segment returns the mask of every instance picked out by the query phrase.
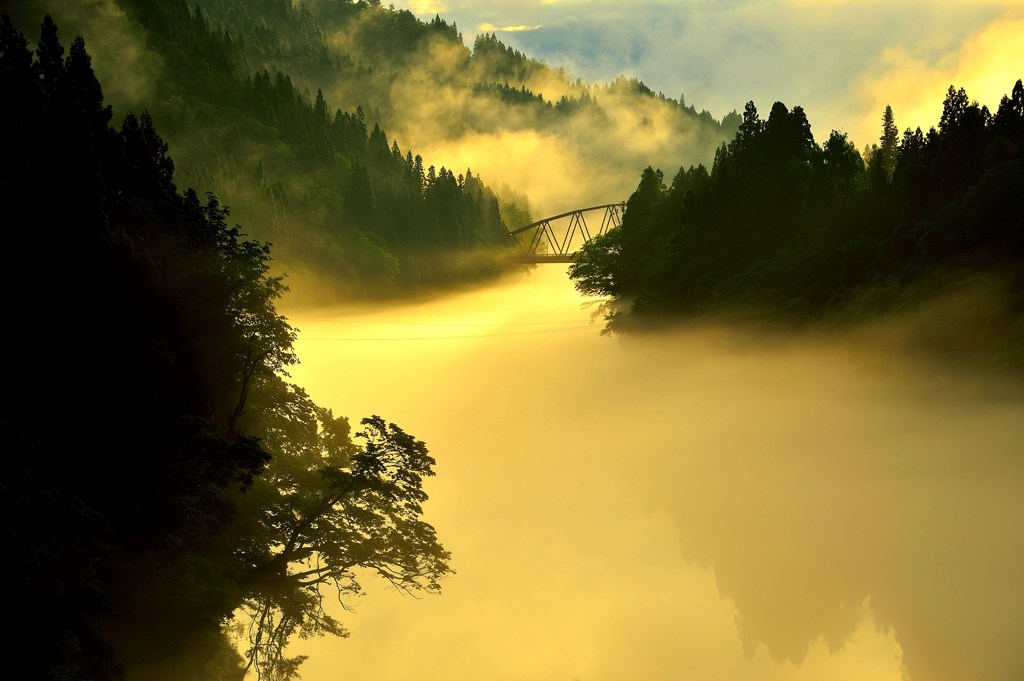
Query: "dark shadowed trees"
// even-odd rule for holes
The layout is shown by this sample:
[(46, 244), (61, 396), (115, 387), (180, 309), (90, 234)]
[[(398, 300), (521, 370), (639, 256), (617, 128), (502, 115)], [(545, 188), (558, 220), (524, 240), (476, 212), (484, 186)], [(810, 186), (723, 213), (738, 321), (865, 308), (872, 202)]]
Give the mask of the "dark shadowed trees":
[[(708, 181), (692, 182), (686, 191), (650, 192), (653, 170), (643, 172), (636, 195), (649, 198), (628, 209), (622, 226), (586, 247), (571, 272), (580, 290), (629, 300), (635, 313), (702, 313), (726, 311), (754, 316), (806, 321), (838, 312), (869, 289), (874, 306), (896, 305), (906, 287), (921, 281), (981, 272), (1006, 278), (1015, 301), (1024, 296), (1019, 275), (1024, 234), (1024, 127), (1024, 89), (1019, 80), (993, 116), (960, 89), (949, 87), (937, 129), (908, 131), (899, 140), (891, 107), (883, 112), (880, 145), (873, 145), (863, 160), (843, 133), (833, 131), (821, 148), (815, 143), (803, 109), (775, 103), (767, 121), (761, 120), (752, 101), (746, 106), (737, 137), (718, 151)], [(676, 177), (686, 179), (694, 167)]]
[(270, 626), (252, 647), (250, 665), (282, 679), (296, 668), (281, 653), (290, 634), (342, 633), (323, 608), (322, 586), (331, 585), (343, 594), (359, 590), (355, 572), (362, 567), (410, 589), (437, 590), (449, 557), (422, 516), (422, 478), (433, 472), (424, 444), (376, 417), (366, 422), (362, 447), (353, 443), (347, 426), (285, 381), (296, 333), (274, 307), (285, 283), (270, 274), (270, 247), (245, 237), (216, 196), (177, 191), (169, 150), (148, 113), (129, 114), (116, 131), (81, 39), (66, 54), (47, 16), (35, 59), (7, 14), (0, 17), (0, 91), (18, 95), (1, 105), (0, 195), (14, 326), (0, 338), (0, 350), (11, 359), (0, 404), (0, 524), (7, 547), (18, 547), (5, 563), (18, 588), (8, 601), (7, 615), (19, 625), (3, 641), (5, 671), (14, 678), (89, 679), (183, 679), (240, 671), (239, 659), (219, 631), (237, 609), (247, 606)]

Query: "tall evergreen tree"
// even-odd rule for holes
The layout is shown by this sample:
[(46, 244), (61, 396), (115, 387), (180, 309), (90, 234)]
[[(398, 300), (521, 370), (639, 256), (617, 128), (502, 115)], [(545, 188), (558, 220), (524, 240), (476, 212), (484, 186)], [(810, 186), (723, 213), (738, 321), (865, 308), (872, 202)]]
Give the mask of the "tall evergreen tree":
[(884, 111), (882, 121), (882, 132), (879, 146), (881, 167), (887, 178), (891, 180), (895, 169), (898, 155), (899, 133), (891, 106), (887, 105)]

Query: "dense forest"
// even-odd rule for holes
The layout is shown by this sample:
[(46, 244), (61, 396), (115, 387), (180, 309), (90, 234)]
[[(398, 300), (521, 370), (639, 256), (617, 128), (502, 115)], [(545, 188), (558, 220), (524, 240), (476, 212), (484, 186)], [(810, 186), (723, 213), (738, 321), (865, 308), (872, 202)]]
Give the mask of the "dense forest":
[(722, 315), (800, 323), (827, 318), (862, 319), (918, 305), (938, 291), (983, 276), (997, 282), (1012, 317), (1019, 317), (1024, 295), (1024, 88), (1019, 80), (994, 113), (970, 100), (965, 90), (949, 87), (937, 128), (907, 130), (900, 136), (891, 107), (883, 111), (881, 138), (861, 155), (843, 133), (833, 131), (823, 146), (816, 143), (803, 109), (775, 102), (766, 121), (750, 101), (735, 139), (719, 148), (710, 171), (702, 164), (680, 169), (667, 187), (662, 172), (648, 166), (629, 200), (622, 227), (587, 245), (571, 272), (581, 290), (616, 299), (612, 327), (659, 317)]
[[(507, 245), (507, 231), (532, 222), (529, 202), (510, 177), (496, 191), (468, 167), (445, 167), (416, 153), (413, 147), (460, 146), (467, 137), (500, 130), (534, 134), (566, 146), (600, 177), (601, 163), (627, 164), (631, 175), (654, 146), (707, 159), (740, 122), (736, 114), (719, 123), (709, 113), (654, 93), (638, 81), (622, 79), (602, 89), (588, 86), (501, 44), (493, 35), (479, 36), (470, 50), (457, 28), (438, 17), (424, 23), (409, 12), (351, 0), (293, 3), (289, 0), (210, 0), (191, 6), (183, 0), (105, 0), (99, 3), (26, 0), (11, 11), (20, 25), (35, 24), (48, 11), (63, 28), (99, 46), (97, 69), (115, 89), (115, 109), (150, 112), (176, 160), (179, 178), (202, 195), (209, 191), (231, 206), (253, 237), (273, 244), (279, 269), (307, 282), (302, 291), (339, 298), (392, 296), (474, 280), (498, 274), (503, 264), (492, 255)], [(608, 143), (605, 149), (592, 146), (597, 129)], [(637, 147), (629, 158), (620, 158), (625, 147)], [(584, 178), (567, 178), (572, 185), (585, 186)]]
[[(506, 232), (494, 193), (468, 170), (461, 174), (424, 165), (422, 157), (401, 149), (359, 108), (350, 112), (330, 108), (321, 90), (298, 86), (284, 67), (339, 68), (310, 14), (280, 2), (216, 2), (210, 11), (225, 20), (215, 23), (204, 9), (178, 0), (126, 1), (116, 4), (119, 24), (137, 29), (157, 82), (142, 103), (158, 121), (178, 161), (182, 178), (201, 192), (214, 191), (223, 201), (240, 206), (239, 216), (257, 238), (275, 243), (275, 250), (293, 272), (312, 269), (339, 296), (387, 296), (425, 286), (448, 284), (496, 273), (495, 261), (457, 256), (503, 246)], [(44, 2), (24, 5), (25, 22), (50, 11), (57, 15), (89, 12), (88, 3), (54, 7)]]
[[(237, 679), (246, 667), (262, 678), (291, 678), (302, 659), (287, 659), (283, 649), (292, 635), (345, 634), (344, 626), (324, 610), (325, 599), (358, 595), (360, 574), (378, 575), (401, 589), (436, 591), (450, 557), (422, 516), (423, 478), (432, 474), (433, 461), (423, 443), (377, 416), (364, 419), (358, 433), (287, 380), (295, 332), (274, 307), (285, 285), (272, 274), (268, 245), (246, 238), (215, 196), (179, 191), (169, 150), (148, 114), (128, 114), (116, 127), (81, 37), (65, 47), (47, 15), (34, 51), (7, 14), (0, 16), (0, 129), (3, 135), (0, 173), (12, 321), (1, 343), (9, 364), (0, 421), (0, 516), (9, 586), (4, 612), (12, 625), (3, 642), (5, 677), (23, 679)], [(228, 636), (235, 621), (241, 629), (238, 641)]]

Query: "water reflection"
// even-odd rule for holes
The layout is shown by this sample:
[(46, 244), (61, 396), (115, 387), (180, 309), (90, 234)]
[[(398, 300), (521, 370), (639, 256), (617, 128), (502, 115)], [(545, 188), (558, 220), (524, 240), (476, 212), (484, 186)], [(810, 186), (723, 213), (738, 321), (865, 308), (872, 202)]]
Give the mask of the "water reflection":
[(602, 337), (559, 267), (541, 267), (532, 276), (478, 292), (407, 308), (292, 313), (303, 332), (297, 347), (304, 363), (293, 374), (317, 400), (354, 419), (376, 412), (428, 442), (439, 463), (427, 512), (454, 556), (457, 571), (441, 597), (412, 600), (373, 586), (348, 616), (352, 640), (308, 643), (305, 681), (337, 678), (340, 672), (364, 679), (817, 679), (1018, 680), (1024, 665), (1024, 461), (1024, 401), (1015, 387), (939, 369), (868, 341), (763, 340), (721, 330), (699, 329), (646, 339)]

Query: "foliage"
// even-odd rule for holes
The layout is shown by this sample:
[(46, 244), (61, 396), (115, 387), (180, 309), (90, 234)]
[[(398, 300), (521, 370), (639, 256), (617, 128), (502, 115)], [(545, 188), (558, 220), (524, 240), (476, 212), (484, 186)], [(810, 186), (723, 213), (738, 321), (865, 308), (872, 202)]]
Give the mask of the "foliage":
[[(256, 490), (243, 501), (249, 508), (241, 517), (258, 519), (259, 550), (243, 583), (247, 596), (243, 606), (253, 625), (249, 630), (250, 662), (263, 678), (276, 678), (284, 658), (284, 644), (293, 633), (347, 635), (345, 628), (325, 611), (323, 588), (332, 588), (339, 604), (362, 591), (355, 571), (357, 567), (381, 577), (403, 591), (439, 591), (439, 579), (449, 572), (448, 553), (438, 544), (433, 527), (419, 519), (426, 496), (422, 488), (422, 477), (433, 475), (433, 462), (424, 444), (376, 416), (362, 420), (364, 430), (356, 435), (366, 441), (362, 448), (355, 447), (349, 438), (347, 420), (333, 418), (329, 411), (316, 408), (301, 391), (292, 389), (292, 423), (315, 424), (316, 438), (299, 439), (301, 450), (275, 458)], [(278, 439), (268, 432), (268, 442)]]
[(747, 104), (735, 139), (718, 150), (710, 175), (701, 167), (682, 168), (667, 191), (658, 187), (658, 172), (647, 168), (628, 206), (622, 226), (586, 248), (571, 271), (580, 290), (633, 301), (633, 311), (642, 316), (657, 312), (697, 314), (726, 310), (757, 316), (805, 320), (835, 313), (870, 292), (877, 311), (899, 303), (905, 290), (919, 282), (979, 272), (1008, 275), (1014, 296), (1021, 296), (1020, 270), (1024, 249), (1024, 87), (1019, 80), (994, 115), (968, 98), (963, 89), (949, 88), (937, 130), (907, 130), (899, 141), (891, 108), (884, 110), (880, 145), (871, 147), (864, 161), (843, 133), (833, 131), (823, 146), (817, 146), (802, 108), (775, 103), (767, 121), (761, 119), (753, 102)]
[[(438, 17), (424, 23), (410, 12), (370, 2), (339, 0), (300, 3), (289, 0), (116, 0), (112, 3), (145, 44), (129, 46), (145, 53), (152, 63), (144, 75), (154, 83), (148, 105), (175, 154), (179, 176), (204, 195), (208, 190), (235, 207), (236, 215), (259, 240), (274, 242), (276, 260), (290, 272), (310, 272), (337, 297), (385, 297), (497, 275), (499, 258), (470, 256), (506, 245), (508, 230), (530, 223), (506, 224), (495, 204), (512, 202), (508, 192), (496, 192), (468, 169), (433, 166), (407, 147), (496, 130), (528, 130), (566, 138), (582, 127), (606, 128), (613, 119), (607, 101), (627, 101), (628, 108), (662, 110), (666, 121), (704, 157), (735, 129), (736, 119), (714, 120), (709, 113), (653, 92), (639, 81), (622, 79), (606, 88), (588, 86), (501, 43), (493, 34), (480, 35), (467, 48), (457, 27)], [(23, 0), (16, 9), (25, 21), (36, 21), (46, 10), (76, 18), (88, 29), (91, 4), (81, 1)], [(429, 121), (430, 137), (411, 140), (406, 122), (415, 116)], [(455, 109), (447, 105), (452, 96), (468, 104)]]
[(344, 632), (323, 610), (320, 586), (332, 585), (344, 594), (358, 590), (354, 570), (362, 565), (410, 589), (437, 590), (449, 557), (422, 516), (422, 477), (433, 473), (424, 444), (376, 418), (365, 423), (365, 446), (352, 443), (346, 421), (313, 404), (301, 389), (286, 382), (296, 332), (274, 308), (285, 282), (272, 275), (269, 245), (246, 238), (215, 195), (177, 190), (173, 161), (149, 114), (129, 114), (116, 131), (81, 38), (66, 53), (47, 15), (34, 56), (7, 14), (0, 16), (0, 91), (11, 95), (0, 108), (4, 153), (0, 157), (0, 198), (7, 213), (8, 269), (17, 289), (10, 303), (19, 331), (0, 340), (11, 364), (0, 413), (1, 523), (8, 547), (18, 547), (7, 563), (19, 586), (7, 612), (20, 626), (6, 640), (5, 668), (12, 677), (61, 679), (198, 678), (230, 670), (236, 658), (220, 635), (220, 627), (245, 605), (274, 614), (274, 625), (261, 626), (248, 663), (281, 679), (298, 667), (281, 654), (289, 636)]

